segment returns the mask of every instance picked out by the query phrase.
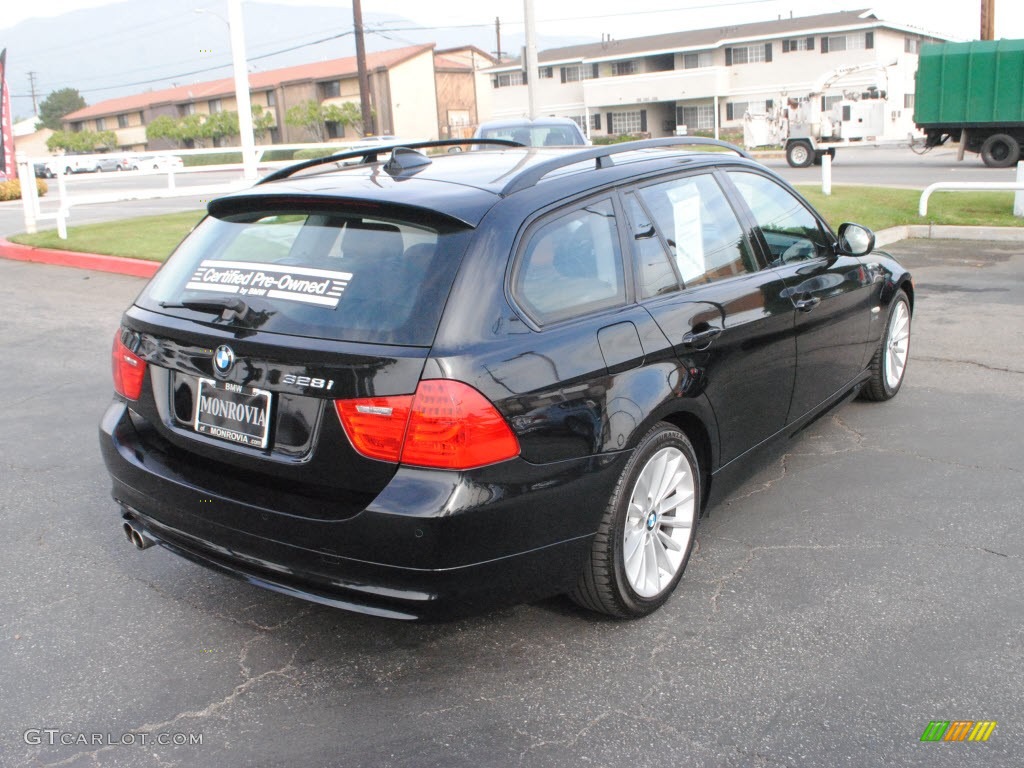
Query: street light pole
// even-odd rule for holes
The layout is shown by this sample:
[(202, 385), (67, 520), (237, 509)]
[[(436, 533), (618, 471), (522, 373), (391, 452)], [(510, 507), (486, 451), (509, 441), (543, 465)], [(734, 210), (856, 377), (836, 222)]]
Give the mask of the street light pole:
[(241, 0), (227, 0), (233, 67), (243, 164), (243, 173), (246, 180), (255, 180), (257, 176), (257, 169), (250, 94), (245, 49), (244, 31), (241, 6)]
[(538, 77), (538, 66), (536, 40), (536, 28), (533, 0), (524, 0), (525, 41), (524, 62), (528, 96), (528, 117), (532, 120), (536, 118), (538, 110), (537, 103), (536, 81)]

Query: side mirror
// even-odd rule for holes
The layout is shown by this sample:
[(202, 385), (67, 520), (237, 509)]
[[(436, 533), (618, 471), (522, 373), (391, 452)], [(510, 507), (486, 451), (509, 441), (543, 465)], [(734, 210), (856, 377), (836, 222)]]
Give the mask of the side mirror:
[(853, 223), (844, 223), (839, 227), (838, 234), (839, 240), (838, 249), (843, 254), (851, 256), (863, 256), (868, 254), (873, 250), (875, 243), (875, 235), (869, 228)]

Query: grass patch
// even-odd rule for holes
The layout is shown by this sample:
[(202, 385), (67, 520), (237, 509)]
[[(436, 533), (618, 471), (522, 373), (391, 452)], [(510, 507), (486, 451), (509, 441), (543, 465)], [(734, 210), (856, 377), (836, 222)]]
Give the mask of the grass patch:
[[(820, 191), (820, 186), (801, 185), (797, 187), (834, 228), (846, 221), (860, 223), (876, 231), (897, 225), (924, 224), (983, 226), (1024, 226), (1024, 219), (1012, 216), (1013, 192), (938, 192), (929, 199), (929, 215), (923, 219), (916, 214), (921, 192), (913, 190), (851, 186), (834, 186), (832, 196), (826, 197)], [(41, 247), (163, 261), (204, 214), (201, 210), (70, 227), (68, 240), (60, 240), (53, 229), (33, 235), (22, 234), (8, 238), (14, 242)]]
[(918, 207), (921, 195), (921, 190), (850, 186), (834, 186), (832, 196), (821, 194), (820, 185), (798, 185), (797, 188), (834, 228), (846, 221), (860, 223), (874, 230), (879, 230), (898, 225), (925, 224), (980, 226), (1023, 226), (1024, 220), (1013, 216), (1013, 192), (935, 192), (929, 199), (928, 214), (925, 218), (918, 215)]
[(21, 234), (8, 238), (13, 242), (32, 246), (143, 259), (162, 262), (204, 215), (204, 211), (189, 211), (177, 213), (68, 227), (68, 240), (60, 240), (55, 229), (33, 234)]

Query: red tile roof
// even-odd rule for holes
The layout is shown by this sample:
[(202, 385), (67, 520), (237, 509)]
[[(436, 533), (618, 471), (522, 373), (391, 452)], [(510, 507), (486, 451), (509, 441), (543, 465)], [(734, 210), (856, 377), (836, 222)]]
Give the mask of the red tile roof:
[[(73, 121), (140, 111), (152, 106), (200, 101), (234, 95), (234, 78), (224, 78), (106, 100), (86, 107), (66, 115), (62, 120)], [(342, 58), (253, 73), (249, 75), (250, 90), (254, 92), (264, 91), (283, 84), (305, 81), (316, 81), (353, 76), (357, 73), (356, 56)], [(432, 43), (367, 54), (367, 69), (372, 70), (380, 67), (391, 68), (434, 48)]]

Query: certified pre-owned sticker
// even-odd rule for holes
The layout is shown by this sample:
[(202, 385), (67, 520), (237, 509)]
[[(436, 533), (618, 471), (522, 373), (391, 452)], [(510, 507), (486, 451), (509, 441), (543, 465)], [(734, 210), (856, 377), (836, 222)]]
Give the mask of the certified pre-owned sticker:
[(317, 305), (332, 309), (336, 308), (342, 294), (352, 277), (352, 273), (304, 267), (214, 260), (204, 260), (196, 269), (190, 280), (186, 285), (187, 289), (248, 296), (258, 296)]

